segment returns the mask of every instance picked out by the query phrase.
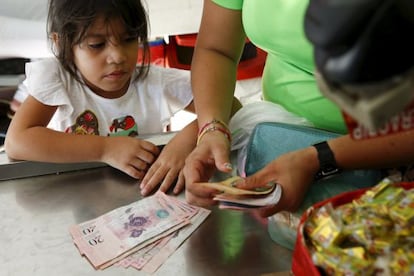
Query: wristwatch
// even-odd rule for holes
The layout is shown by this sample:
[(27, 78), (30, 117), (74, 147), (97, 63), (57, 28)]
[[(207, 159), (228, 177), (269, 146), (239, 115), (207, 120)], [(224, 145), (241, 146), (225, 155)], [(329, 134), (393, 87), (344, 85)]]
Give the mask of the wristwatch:
[(325, 178), (341, 173), (342, 170), (337, 166), (334, 155), (327, 142), (325, 141), (318, 143), (313, 145), (316, 149), (317, 150), (320, 167), (319, 171), (317, 172), (315, 176), (315, 180), (321, 180), (319, 179)]

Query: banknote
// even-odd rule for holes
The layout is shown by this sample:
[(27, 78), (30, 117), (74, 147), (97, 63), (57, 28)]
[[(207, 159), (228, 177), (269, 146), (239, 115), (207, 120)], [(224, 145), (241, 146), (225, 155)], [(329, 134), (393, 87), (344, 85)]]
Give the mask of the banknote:
[(146, 263), (163, 248), (167, 242), (175, 235), (177, 231), (175, 231), (167, 236), (160, 239), (154, 242), (132, 254), (122, 259), (114, 264), (117, 266), (121, 266), (125, 268), (131, 267), (136, 269), (141, 270)]
[(99, 217), (70, 227), (69, 231), (81, 255), (85, 256), (96, 269), (103, 269), (114, 264), (126, 268), (130, 267), (150, 273), (155, 272), (165, 261), (195, 230), (210, 214), (210, 210), (203, 209), (189, 204), (185, 201), (158, 191), (153, 196), (147, 197), (138, 201), (111, 211)]
[(163, 192), (158, 192), (152, 196), (145, 198), (131, 204), (119, 208), (109, 212), (97, 218), (77, 225), (71, 226), (69, 230), (74, 242), (78, 249), (81, 255), (84, 255), (96, 269), (102, 269), (107, 267), (153, 242), (174, 232), (191, 222), (183, 214), (182, 209), (166, 204)]
[(206, 187), (213, 188), (227, 194), (238, 195), (263, 195), (268, 194), (272, 192), (274, 188), (274, 185), (269, 185), (271, 186), (257, 188), (252, 190), (242, 189), (236, 187), (236, 183), (241, 180), (242, 180), (242, 178), (238, 176), (234, 176), (220, 182), (201, 182), (197, 185), (201, 185)]
[(275, 187), (271, 193), (264, 196), (257, 197), (249, 196), (237, 196), (226, 194), (220, 194), (215, 196), (213, 200), (219, 201), (219, 208), (224, 209), (231, 209), (240, 210), (256, 208), (272, 205), (274, 205), (278, 203), (280, 199), (282, 194), (282, 189), (277, 183)]
[(197, 213), (200, 208), (189, 204), (186, 202), (175, 197), (166, 195), (165, 193), (158, 193), (159, 197), (159, 200), (166, 206), (170, 209), (174, 211), (176, 214), (184, 217), (189, 219), (190, 218), (195, 214)]
[(164, 195), (164, 200), (166, 200), (168, 205), (177, 206), (185, 213), (187, 218), (190, 220), (190, 224), (185, 226), (171, 234), (140, 250), (128, 256), (117, 263), (118, 266), (129, 267), (144, 271), (148, 273), (153, 273), (167, 260), (169, 256), (175, 252), (178, 248), (198, 227), (208, 216), (212, 212), (209, 210), (191, 205), (186, 202), (175, 197)]
[(279, 202), (282, 194), (281, 186), (276, 183), (274, 183), (265, 187), (255, 188), (257, 189), (251, 190), (241, 189), (236, 187), (236, 183), (242, 179), (240, 176), (235, 176), (220, 182), (212, 182), (198, 183), (206, 187), (210, 187), (222, 191), (222, 193), (215, 196), (214, 199), (219, 202), (219, 208), (224, 209), (233, 209), (240, 210), (263, 207), (264, 206), (273, 205)]
[(180, 246), (204, 221), (209, 215), (211, 211), (206, 209), (200, 208), (197, 213), (197, 214), (192, 217), (190, 224), (189, 224), (178, 230), (174, 233), (172, 238), (162, 247), (160, 249), (148, 262), (146, 262), (142, 268), (142, 271), (152, 274), (156, 272), (156, 271)]

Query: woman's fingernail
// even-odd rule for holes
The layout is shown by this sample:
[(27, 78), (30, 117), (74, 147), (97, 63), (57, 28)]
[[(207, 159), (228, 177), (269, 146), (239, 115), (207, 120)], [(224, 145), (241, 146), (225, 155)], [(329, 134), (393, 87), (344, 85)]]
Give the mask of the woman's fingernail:
[(231, 163), (225, 163), (224, 165), (226, 169), (232, 170), (233, 168)]
[(270, 181), (272, 182), (269, 182), (265, 185), (268, 187), (274, 187), (277, 183), (274, 181)]

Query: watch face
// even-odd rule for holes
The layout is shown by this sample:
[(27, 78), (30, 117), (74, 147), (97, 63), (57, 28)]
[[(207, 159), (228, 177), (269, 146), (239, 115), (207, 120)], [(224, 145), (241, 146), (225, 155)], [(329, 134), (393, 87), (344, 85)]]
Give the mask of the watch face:
[(323, 176), (327, 176), (334, 175), (340, 173), (340, 169), (336, 167), (326, 167), (321, 170), (322, 177)]

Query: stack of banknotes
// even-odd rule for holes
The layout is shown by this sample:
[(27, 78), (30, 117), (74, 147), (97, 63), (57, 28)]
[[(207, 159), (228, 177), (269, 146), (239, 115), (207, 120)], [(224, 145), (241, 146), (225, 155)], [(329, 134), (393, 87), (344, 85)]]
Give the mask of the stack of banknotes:
[(214, 197), (214, 200), (218, 201), (219, 205), (219, 208), (224, 209), (243, 210), (273, 205), (277, 204), (281, 198), (282, 192), (281, 186), (276, 183), (269, 183), (266, 187), (262, 187), (251, 190), (237, 188), (237, 183), (243, 179), (239, 176), (235, 176), (220, 182), (208, 182), (198, 183), (206, 187), (212, 188), (222, 192)]
[(122, 266), (126, 268), (130, 267), (150, 273), (154, 273), (167, 259), (196, 229), (210, 214), (210, 210), (205, 209), (187, 204), (186, 202), (158, 191), (154, 195), (142, 199), (133, 203), (116, 209), (94, 219), (70, 227), (70, 234), (81, 255), (87, 258), (95, 269), (104, 269), (112, 265)]

